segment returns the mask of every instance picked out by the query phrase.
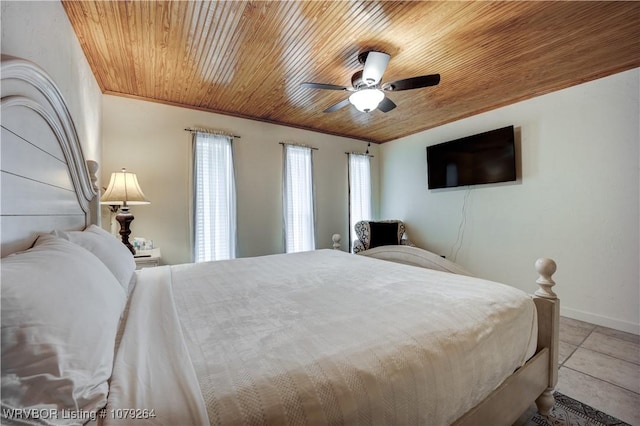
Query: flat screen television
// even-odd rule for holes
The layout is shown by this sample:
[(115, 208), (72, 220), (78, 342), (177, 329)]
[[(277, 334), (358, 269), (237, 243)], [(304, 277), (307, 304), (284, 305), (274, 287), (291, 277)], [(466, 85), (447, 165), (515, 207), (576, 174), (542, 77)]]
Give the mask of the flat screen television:
[(427, 147), (427, 163), (428, 189), (434, 189), (512, 181), (516, 181), (514, 126), (506, 127), (470, 136), (438, 144)]

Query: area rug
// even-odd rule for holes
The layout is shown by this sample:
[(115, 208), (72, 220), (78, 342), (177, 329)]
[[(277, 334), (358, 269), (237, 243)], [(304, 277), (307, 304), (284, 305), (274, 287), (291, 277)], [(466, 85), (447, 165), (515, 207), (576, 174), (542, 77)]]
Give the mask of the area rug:
[(554, 392), (555, 404), (550, 416), (548, 418), (536, 413), (525, 426), (533, 426), (537, 425), (544, 426), (630, 426), (629, 424), (580, 402), (558, 392)]

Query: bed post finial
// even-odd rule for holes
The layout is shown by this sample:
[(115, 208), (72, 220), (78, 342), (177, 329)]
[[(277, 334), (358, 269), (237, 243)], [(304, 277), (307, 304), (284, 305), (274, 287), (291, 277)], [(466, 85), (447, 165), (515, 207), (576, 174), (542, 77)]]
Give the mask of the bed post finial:
[(332, 235), (333, 247), (334, 250), (339, 250), (341, 246), (341, 235), (337, 233)]
[(88, 160), (86, 161), (90, 179), (93, 188), (99, 195), (99, 192), (97, 182), (98, 178), (97, 176), (97, 172), (99, 168), (99, 166), (97, 162), (93, 160)]
[(535, 291), (535, 295), (543, 298), (552, 299), (557, 299), (557, 295), (553, 292), (552, 287), (556, 284), (552, 278), (552, 275), (556, 272), (557, 266), (553, 260), (548, 258), (541, 258), (536, 261), (535, 266), (537, 271), (540, 275), (536, 282), (540, 287), (539, 289)]
[(98, 161), (90, 160), (86, 160), (87, 171), (88, 173), (91, 186), (95, 194), (89, 202), (89, 216), (90, 216), (88, 224), (94, 224), (100, 226), (101, 224), (100, 196), (101, 192), (98, 185), (98, 178), (97, 174), (99, 167)]

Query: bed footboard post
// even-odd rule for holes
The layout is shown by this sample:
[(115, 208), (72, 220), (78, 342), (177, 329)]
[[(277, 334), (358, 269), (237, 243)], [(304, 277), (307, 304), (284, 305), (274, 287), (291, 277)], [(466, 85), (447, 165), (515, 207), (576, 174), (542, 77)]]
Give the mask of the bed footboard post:
[(539, 412), (543, 415), (548, 415), (553, 407), (555, 400), (553, 396), (553, 390), (557, 383), (558, 375), (559, 317), (559, 300), (556, 294), (551, 290), (555, 283), (551, 277), (556, 271), (556, 264), (552, 259), (542, 258), (536, 261), (535, 265), (537, 271), (540, 275), (536, 282), (540, 287), (534, 294), (534, 301), (536, 305), (538, 316), (538, 340), (537, 349), (549, 348), (549, 356), (548, 386), (538, 398), (536, 402)]

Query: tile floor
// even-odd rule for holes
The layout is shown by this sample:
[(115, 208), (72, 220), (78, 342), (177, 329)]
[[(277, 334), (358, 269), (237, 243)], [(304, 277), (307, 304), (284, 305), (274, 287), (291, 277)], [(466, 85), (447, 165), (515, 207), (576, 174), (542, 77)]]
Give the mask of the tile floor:
[(611, 329), (564, 317), (561, 317), (559, 336), (560, 341), (559, 356), (559, 377), (556, 390), (564, 394), (618, 418), (632, 425), (640, 426), (640, 336)]

